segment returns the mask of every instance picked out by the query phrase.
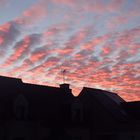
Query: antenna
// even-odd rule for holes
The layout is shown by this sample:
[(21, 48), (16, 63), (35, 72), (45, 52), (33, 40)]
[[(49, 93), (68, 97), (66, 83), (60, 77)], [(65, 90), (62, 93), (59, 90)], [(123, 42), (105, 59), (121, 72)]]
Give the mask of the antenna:
[(62, 70), (63, 82), (64, 84), (66, 81), (66, 72), (67, 72), (65, 68), (64, 70)]
[(61, 69), (61, 71), (63, 83), (64, 85), (66, 81), (66, 76), (67, 68), (65, 67), (66, 63), (66, 58), (64, 58), (62, 62)]

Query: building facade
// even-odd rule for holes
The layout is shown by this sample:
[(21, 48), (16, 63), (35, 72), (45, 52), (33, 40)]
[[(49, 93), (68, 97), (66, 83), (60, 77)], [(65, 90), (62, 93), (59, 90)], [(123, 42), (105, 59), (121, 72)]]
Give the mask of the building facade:
[(0, 140), (65, 140), (125, 140), (123, 139), (132, 140), (140, 140), (140, 102), (127, 102), (117, 95), (117, 94), (102, 90), (98, 89), (87, 88), (85, 87), (81, 92), (78, 97), (74, 97), (72, 94), (68, 84), (63, 84), (58, 87), (54, 87), (42, 86), (24, 83), (19, 79), (10, 78), (1, 76), (0, 79)]

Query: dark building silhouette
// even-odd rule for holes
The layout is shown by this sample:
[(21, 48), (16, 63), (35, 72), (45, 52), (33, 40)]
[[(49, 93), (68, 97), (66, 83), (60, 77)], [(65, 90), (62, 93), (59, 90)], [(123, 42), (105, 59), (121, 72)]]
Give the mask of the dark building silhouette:
[(140, 140), (140, 102), (127, 102), (117, 95), (117, 94), (102, 90), (89, 88), (84, 87), (79, 96), (75, 98), (72, 94), (68, 84), (61, 84), (59, 88), (55, 87), (42, 86), (24, 83), (19, 79), (4, 77), (0, 76), (0, 140), (126, 140)]

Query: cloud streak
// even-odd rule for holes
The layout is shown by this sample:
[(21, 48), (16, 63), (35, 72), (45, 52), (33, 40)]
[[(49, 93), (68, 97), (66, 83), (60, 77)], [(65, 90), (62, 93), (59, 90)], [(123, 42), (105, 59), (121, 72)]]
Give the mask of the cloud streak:
[(31, 25), (37, 22), (39, 22), (39, 21), (47, 16), (47, 8), (46, 4), (42, 3), (43, 2), (39, 2), (37, 3), (24, 11), (21, 16), (15, 19), (15, 20), (18, 24), (26, 26)]

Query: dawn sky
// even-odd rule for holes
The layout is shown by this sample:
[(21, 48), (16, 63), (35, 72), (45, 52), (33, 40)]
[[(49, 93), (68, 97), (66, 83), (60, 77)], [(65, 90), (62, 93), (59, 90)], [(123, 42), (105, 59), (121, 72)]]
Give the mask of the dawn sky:
[(140, 0), (0, 0), (0, 75), (12, 77), (22, 78), (23, 82), (27, 82), (42, 85), (58, 86), (63, 80), (62, 71), (66, 69), (65, 76), (66, 82), (71, 84), (74, 94), (77, 95), (83, 86), (95, 88), (99, 88), (117, 93), (127, 100), (140, 100)]

